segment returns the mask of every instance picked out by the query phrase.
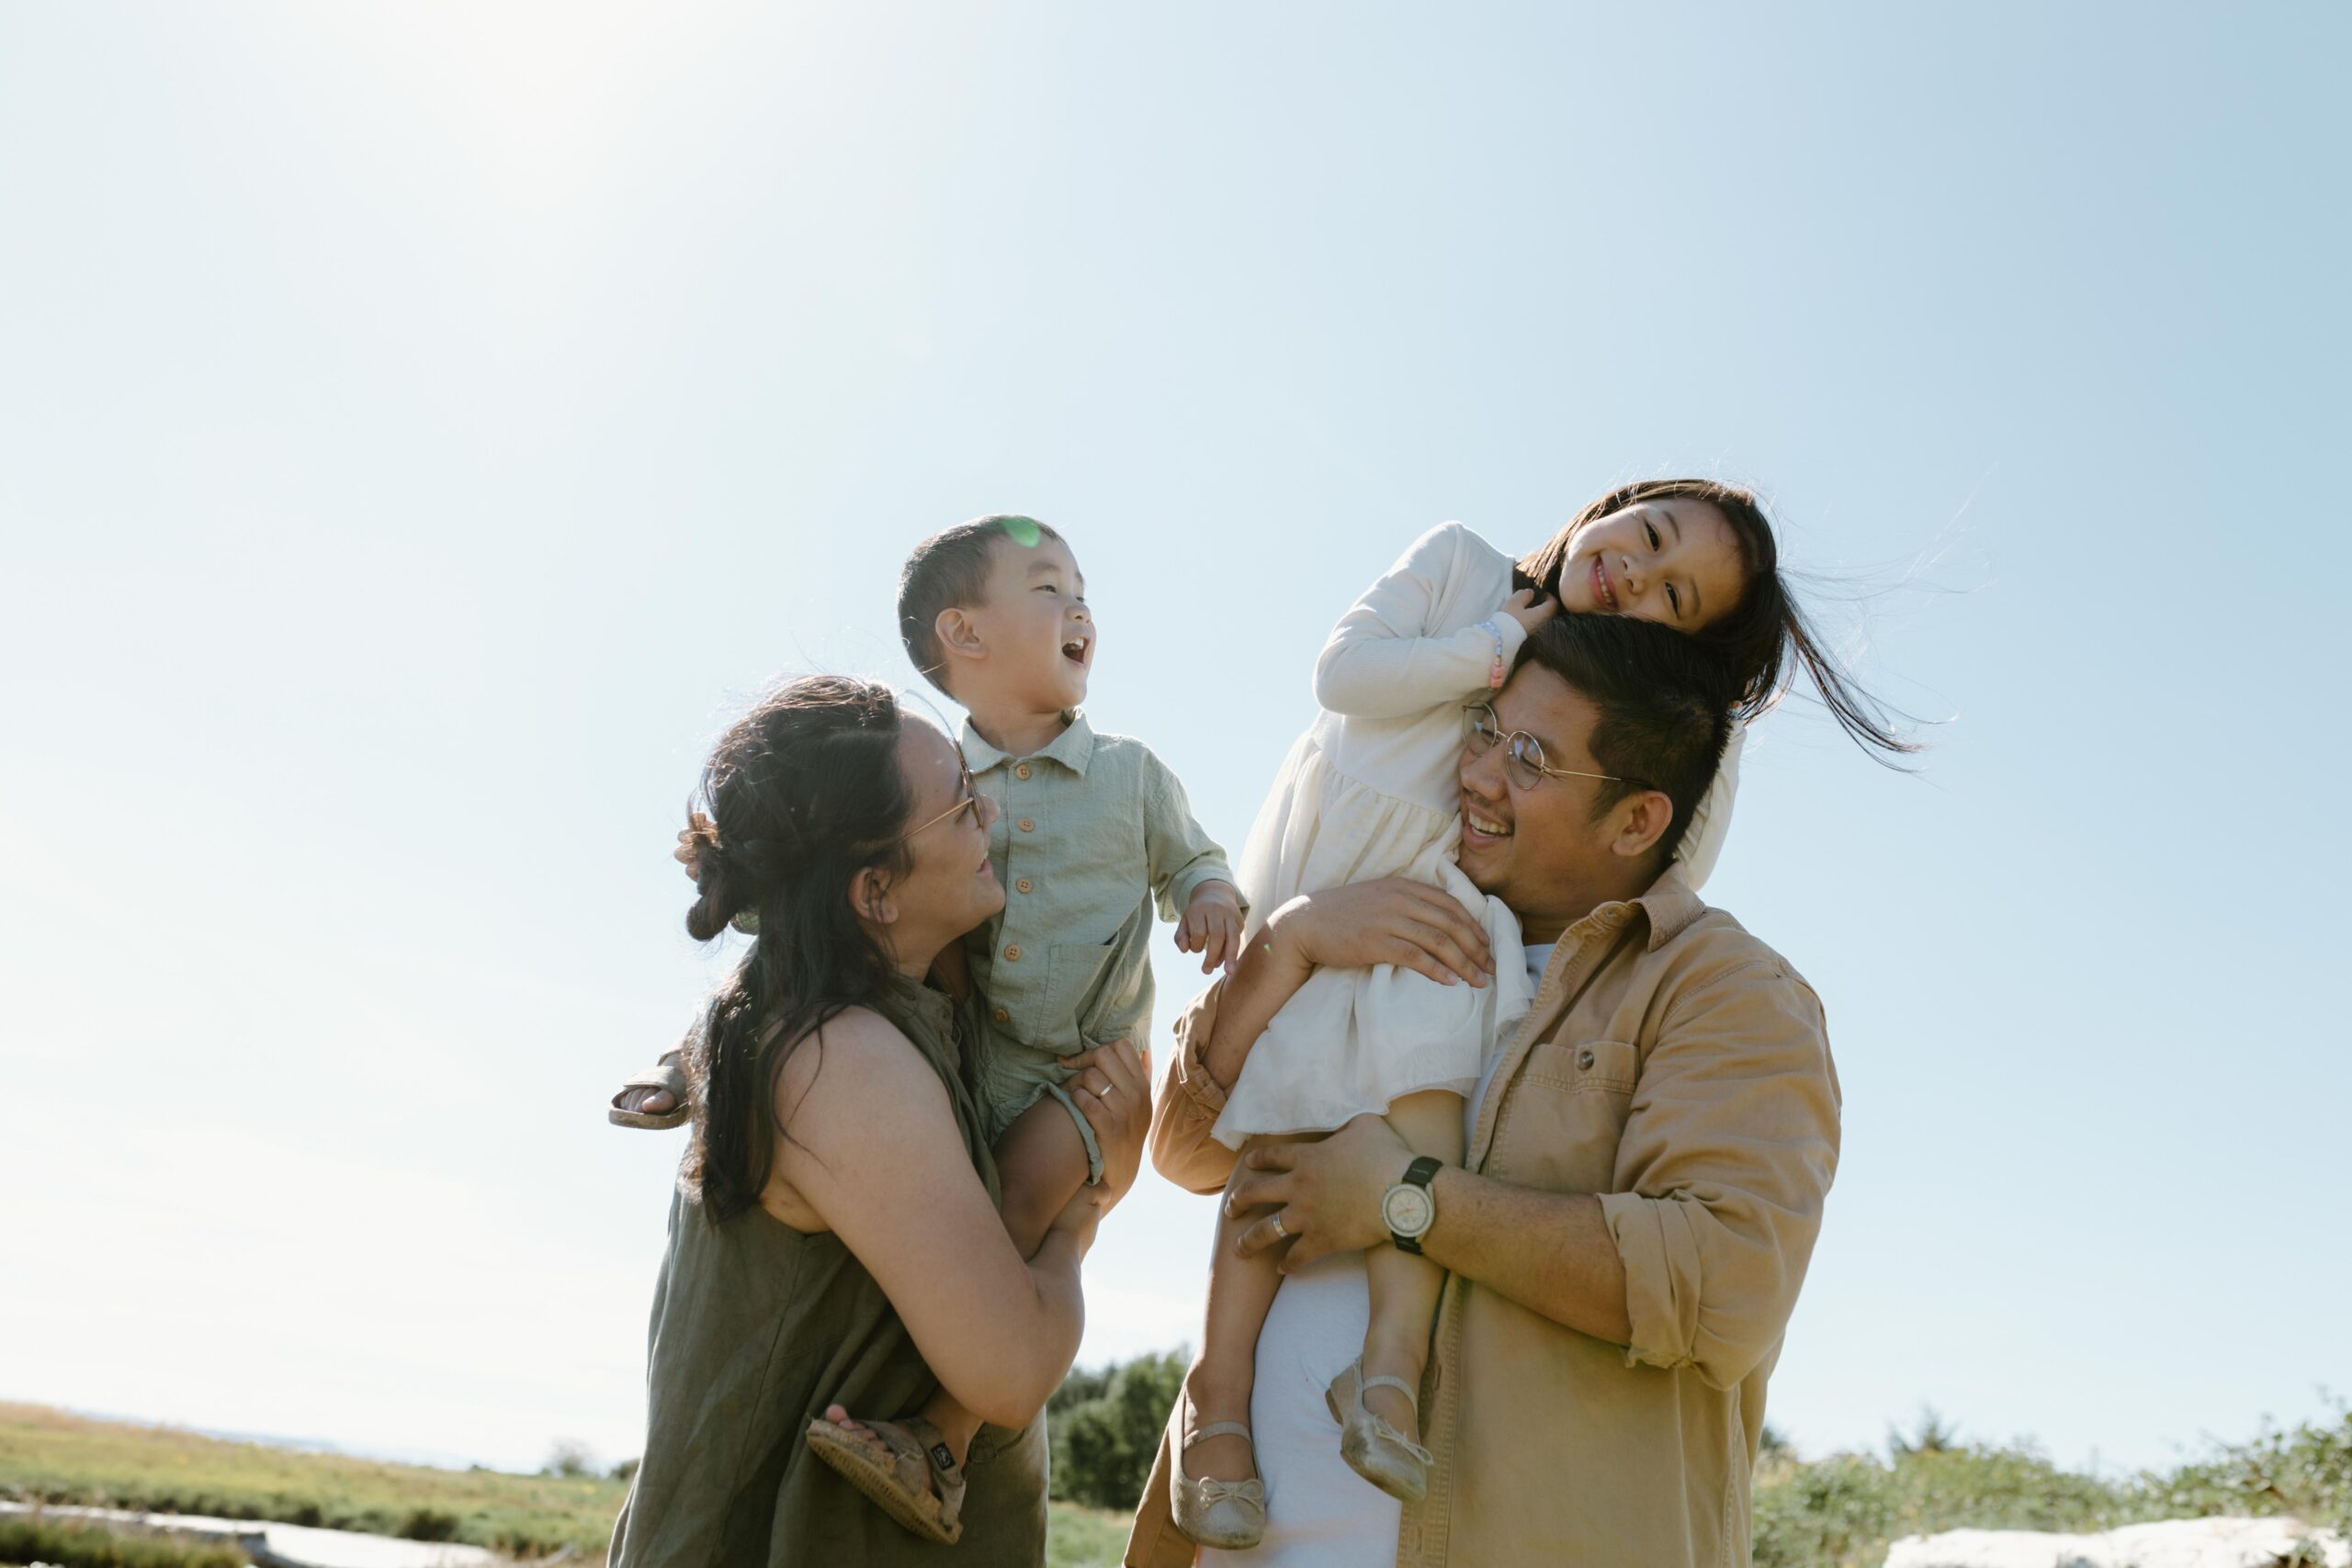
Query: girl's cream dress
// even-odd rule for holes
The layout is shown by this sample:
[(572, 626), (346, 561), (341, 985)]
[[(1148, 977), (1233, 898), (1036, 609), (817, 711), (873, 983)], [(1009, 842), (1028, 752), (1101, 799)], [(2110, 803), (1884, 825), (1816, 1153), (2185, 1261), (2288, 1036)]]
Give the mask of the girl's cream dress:
[[(1252, 829), (1237, 872), (1250, 911), (1249, 935), (1289, 897), (1361, 881), (1399, 875), (1442, 886), (1484, 923), (1498, 962), (1487, 986), (1443, 985), (1395, 966), (1318, 970), (1280, 1010), (1253, 1047), (1213, 1133), (1234, 1148), (1252, 1134), (1331, 1131), (1414, 1091), (1442, 1089), (1466, 1095), (1477, 1083), (1486, 1053), (1532, 1003), (1518, 921), (1500, 900), (1477, 891), (1453, 863), (1460, 830), (1456, 770), (1463, 748), (1464, 704), (1488, 693), (1498, 653), (1508, 670), (1525, 634), (1500, 607), (1513, 591), (1513, 560), (1457, 522), (1428, 532), (1342, 617), (1318, 659), (1314, 686), (1322, 713), (1292, 749)], [(1683, 875), (1696, 887), (1711, 869), (1730, 818), (1740, 735), (1736, 729), (1715, 783), (1695, 815), (1678, 854)]]

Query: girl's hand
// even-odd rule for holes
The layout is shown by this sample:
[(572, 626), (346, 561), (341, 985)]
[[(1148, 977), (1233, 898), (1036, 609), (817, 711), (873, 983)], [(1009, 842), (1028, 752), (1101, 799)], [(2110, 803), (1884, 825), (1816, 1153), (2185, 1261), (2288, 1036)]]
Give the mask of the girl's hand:
[(1242, 915), (1237, 890), (1227, 883), (1213, 880), (1199, 885), (1189, 901), (1177, 931), (1176, 944), (1180, 952), (1203, 953), (1202, 973), (1208, 974), (1220, 966), (1229, 976), (1239, 960)]
[(1059, 1060), (1063, 1066), (1078, 1069), (1063, 1086), (1095, 1133), (1103, 1169), (1101, 1184), (1081, 1189), (1081, 1195), (1105, 1213), (1124, 1197), (1136, 1178), (1151, 1117), (1149, 1058), (1131, 1040), (1121, 1039)]
[(1273, 912), (1261, 937), (1274, 950), (1309, 965), (1356, 968), (1385, 964), (1415, 971), (1442, 984), (1484, 986), (1493, 974), (1493, 954), (1484, 926), (1455, 898), (1434, 886), (1404, 878), (1387, 878), (1298, 897)]
[(1532, 589), (1517, 591), (1503, 603), (1502, 613), (1519, 623), (1524, 632), (1532, 633), (1560, 612), (1558, 601)]

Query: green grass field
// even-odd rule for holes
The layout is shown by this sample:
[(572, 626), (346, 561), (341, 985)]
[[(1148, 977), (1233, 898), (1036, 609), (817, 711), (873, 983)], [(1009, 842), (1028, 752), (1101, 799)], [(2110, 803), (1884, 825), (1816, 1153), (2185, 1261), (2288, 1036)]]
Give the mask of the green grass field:
[[(1933, 1419), (1885, 1456), (1841, 1453), (1810, 1461), (1773, 1450), (1759, 1464), (1756, 1490), (1756, 1568), (1877, 1568), (1894, 1537), (1959, 1528), (2093, 1530), (2132, 1521), (2215, 1514), (2287, 1514), (2352, 1533), (2352, 1409), (2338, 1407), (2333, 1417), (2223, 1446), (2169, 1472), (2094, 1477), (2064, 1471), (2029, 1447), (1970, 1444)], [(616, 1480), (437, 1470), (216, 1439), (175, 1430), (95, 1420), (34, 1405), (0, 1404), (0, 1496), (274, 1520), (479, 1543), (526, 1557), (577, 1546), (591, 1563), (600, 1558), (626, 1485)], [(218, 1549), (127, 1541), (113, 1547), (103, 1535), (38, 1523), (0, 1534), (0, 1564), (40, 1559), (68, 1568), (232, 1568)], [(1053, 1504), (1048, 1568), (1112, 1568), (1125, 1537), (1124, 1513)]]
[[(224, 1440), (172, 1429), (97, 1420), (40, 1406), (0, 1404), (0, 1495), (12, 1498), (309, 1524), (425, 1540), (448, 1540), (481, 1545), (519, 1556), (542, 1556), (570, 1546), (595, 1559), (602, 1556), (627, 1483), (615, 1480), (435, 1469)], [(1051, 1568), (1109, 1568), (1125, 1541), (1125, 1517), (1056, 1503), (1052, 1508)], [(0, 1553), (0, 1562), (27, 1560)]]

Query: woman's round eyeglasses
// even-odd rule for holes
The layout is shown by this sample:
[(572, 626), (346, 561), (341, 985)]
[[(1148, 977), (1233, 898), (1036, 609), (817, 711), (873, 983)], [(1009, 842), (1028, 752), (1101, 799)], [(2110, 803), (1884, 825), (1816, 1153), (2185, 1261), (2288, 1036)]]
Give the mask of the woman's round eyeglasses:
[(1639, 784), (1640, 781), (1619, 776), (1548, 766), (1541, 741), (1526, 731), (1504, 731), (1492, 706), (1481, 701), (1464, 705), (1464, 713), (1466, 744), (1475, 754), (1484, 754), (1499, 743), (1506, 743), (1512, 781), (1524, 789), (1534, 789), (1544, 777), (1575, 777)]
[(970, 811), (975, 825), (980, 825), (979, 807), (980, 797), (977, 790), (975, 779), (967, 764), (959, 760), (959, 797), (955, 805), (944, 811), (903, 833), (898, 840), (902, 845), (931, 827), (964, 812)]

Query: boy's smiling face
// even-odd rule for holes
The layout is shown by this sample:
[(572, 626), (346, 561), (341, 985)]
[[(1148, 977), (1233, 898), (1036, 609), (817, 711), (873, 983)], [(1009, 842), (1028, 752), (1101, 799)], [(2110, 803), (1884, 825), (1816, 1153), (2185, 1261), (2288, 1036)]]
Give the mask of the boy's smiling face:
[(1084, 598), (1084, 581), (1066, 543), (1042, 535), (1032, 547), (1007, 536), (994, 546), (986, 588), (978, 603), (941, 617), (962, 616), (966, 637), (942, 636), (948, 651), (956, 694), (966, 706), (1012, 705), (1035, 714), (1076, 708), (1084, 699), (1098, 634)]

